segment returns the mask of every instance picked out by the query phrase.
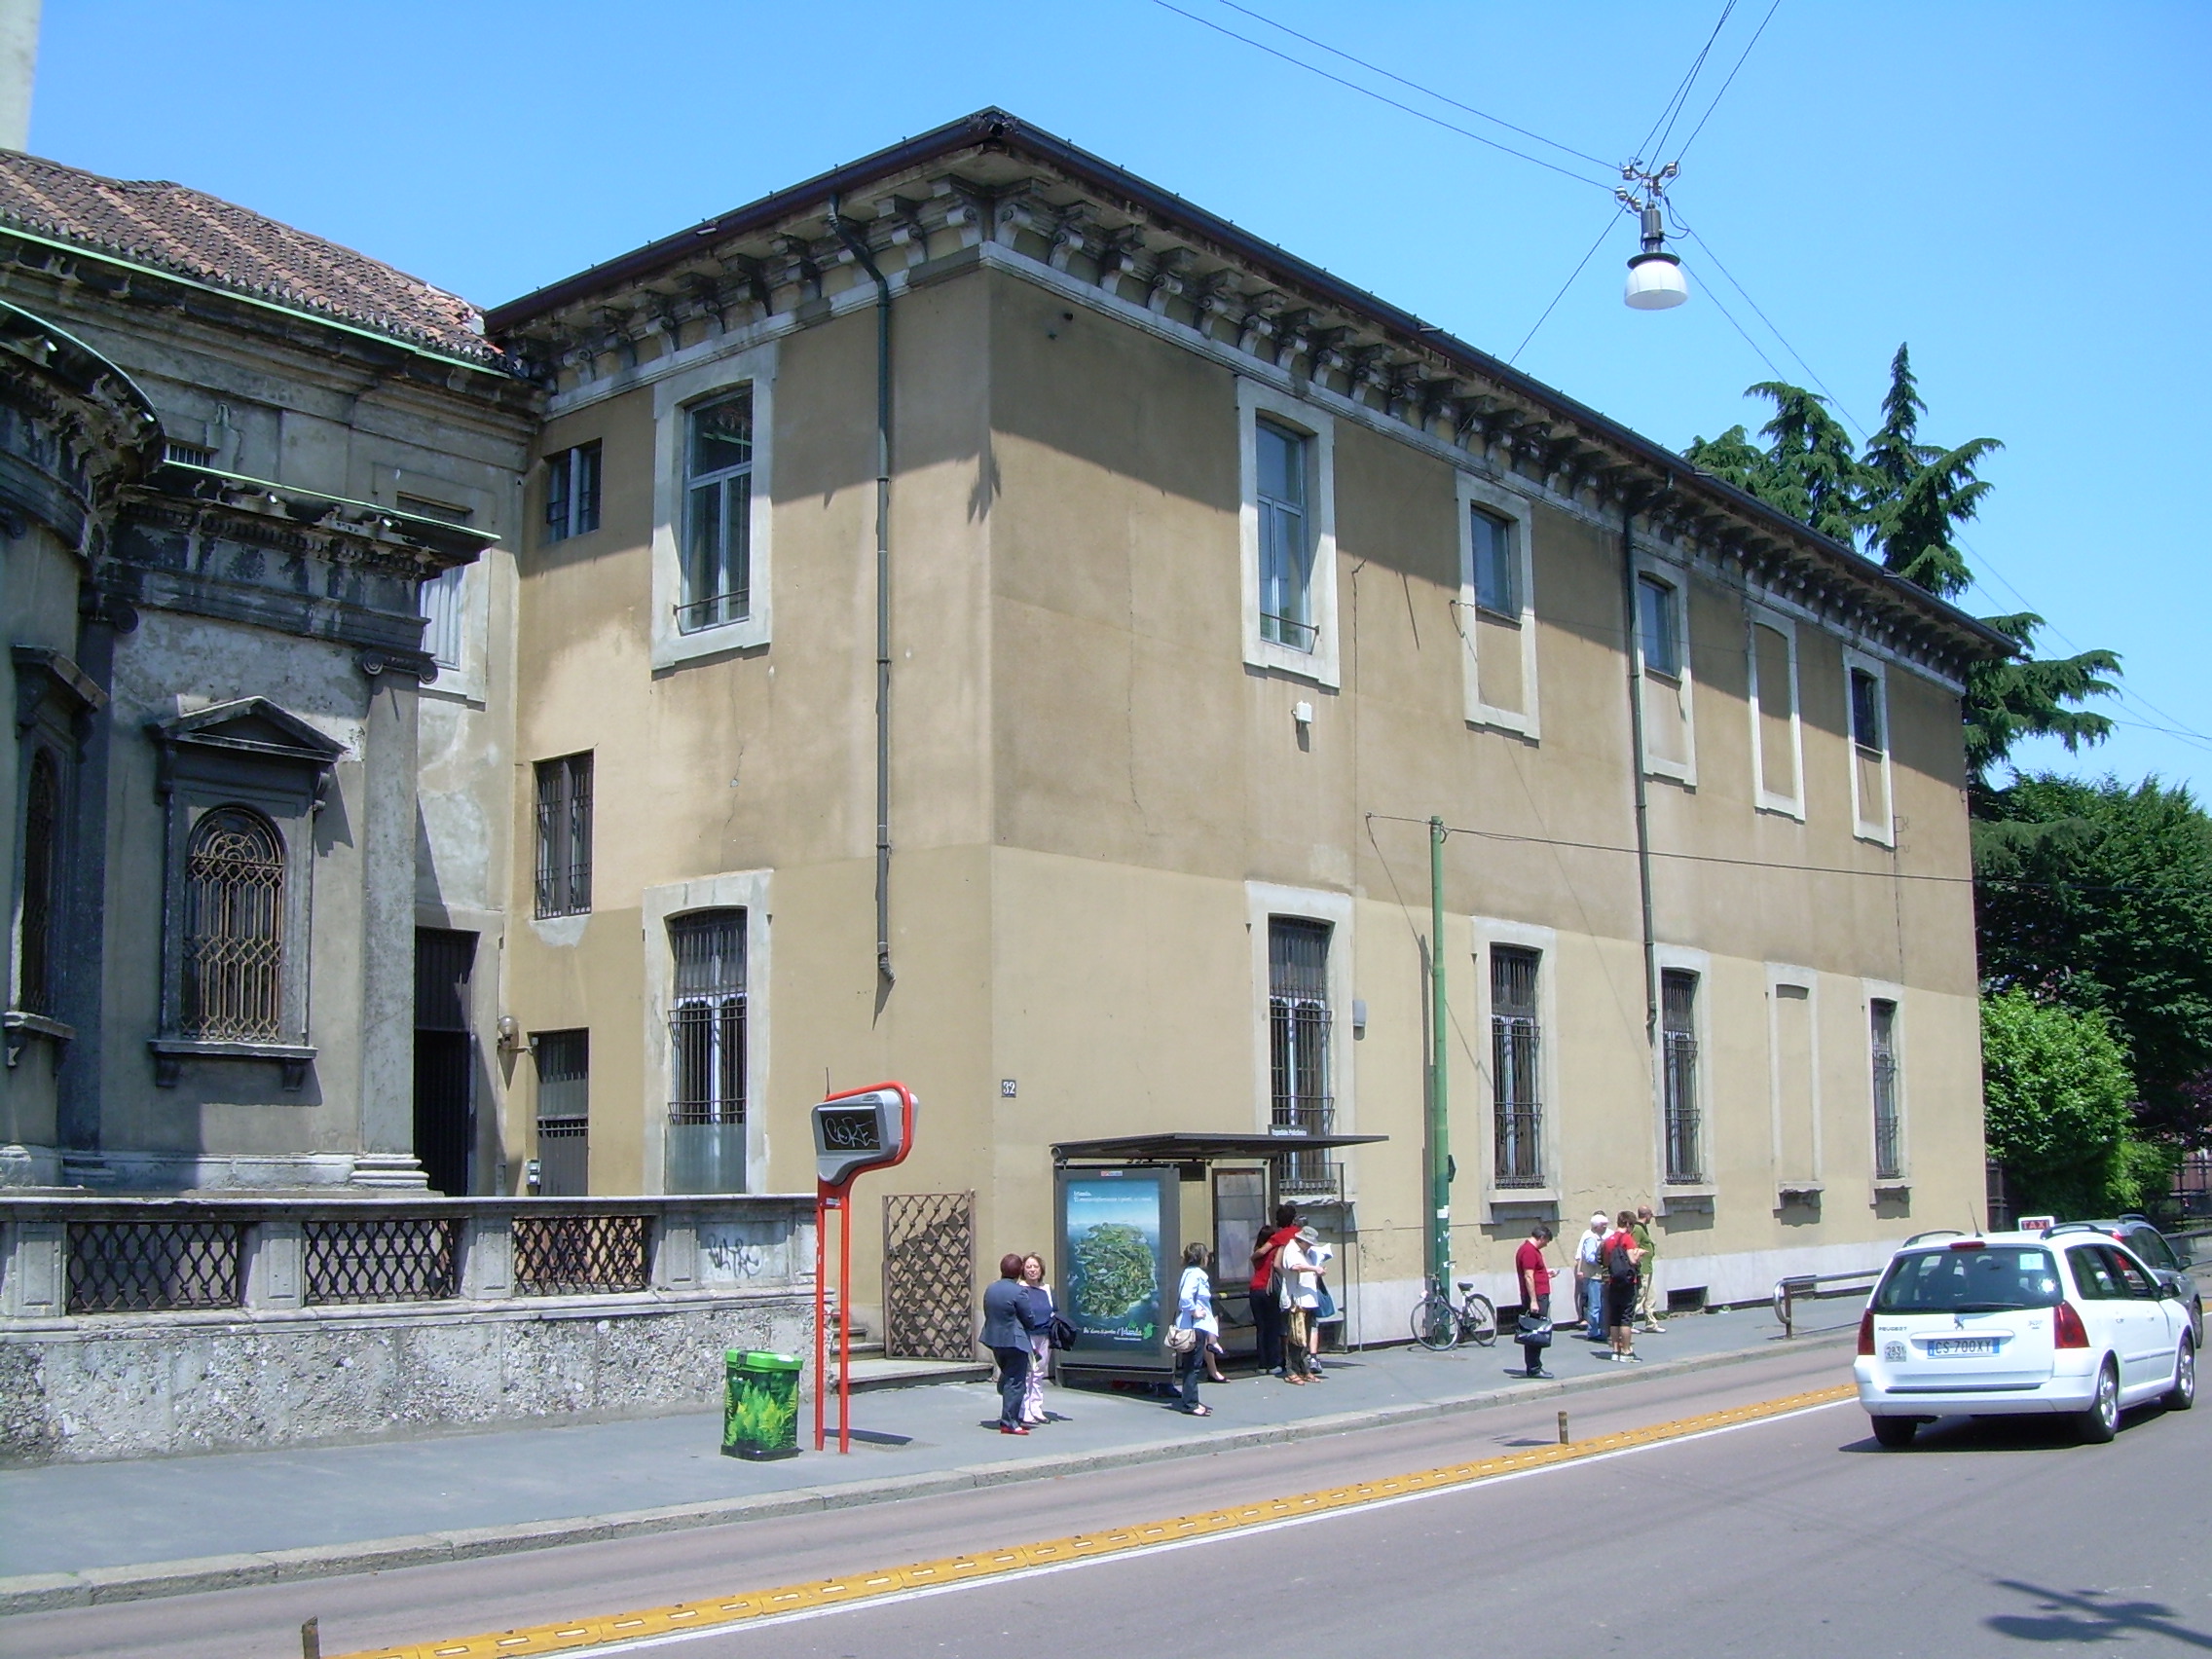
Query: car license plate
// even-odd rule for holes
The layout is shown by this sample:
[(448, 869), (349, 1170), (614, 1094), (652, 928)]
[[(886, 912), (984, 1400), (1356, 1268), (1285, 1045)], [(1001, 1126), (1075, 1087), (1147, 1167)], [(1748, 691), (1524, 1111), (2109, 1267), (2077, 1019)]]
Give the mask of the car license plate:
[(1995, 1354), (1999, 1346), (1998, 1339), (1985, 1337), (1935, 1339), (1927, 1343), (1927, 1352), (1932, 1356), (1981, 1356)]

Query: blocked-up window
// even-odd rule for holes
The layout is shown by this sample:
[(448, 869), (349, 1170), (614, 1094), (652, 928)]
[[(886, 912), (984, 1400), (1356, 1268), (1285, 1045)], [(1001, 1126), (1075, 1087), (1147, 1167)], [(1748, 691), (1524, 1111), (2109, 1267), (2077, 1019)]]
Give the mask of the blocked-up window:
[(1501, 1188), (1543, 1186), (1540, 1026), (1536, 994), (1541, 953), (1528, 948), (1499, 945), (1491, 949), (1494, 1184)]
[(535, 915), (544, 918), (586, 912), (592, 907), (593, 754), (587, 752), (536, 763), (536, 805)]
[(684, 554), (678, 627), (686, 633), (743, 619), (751, 613), (751, 507), (754, 461), (752, 394), (749, 387), (690, 410), (686, 421)]
[(1706, 1179), (1702, 1125), (1696, 1009), (1700, 976), (1689, 971), (1668, 970), (1662, 974), (1661, 1022), (1665, 1180), (1674, 1184), (1699, 1184)]
[(1801, 805), (1798, 772), (1799, 734), (1794, 651), (1790, 636), (1779, 628), (1755, 621), (1751, 628), (1752, 676), (1755, 683), (1756, 755), (1758, 769), (1758, 805), (1792, 812)]
[(52, 752), (41, 747), (33, 752), (25, 795), (17, 937), (17, 970), (13, 1001), (16, 1008), (28, 1013), (51, 1015), (55, 1012), (55, 940), (62, 818), (60, 770)]
[(1262, 420), (1255, 426), (1260, 534), (1261, 630), (1264, 640), (1310, 652), (1317, 639), (1312, 601), (1313, 546), (1308, 500), (1308, 439), (1274, 423)]

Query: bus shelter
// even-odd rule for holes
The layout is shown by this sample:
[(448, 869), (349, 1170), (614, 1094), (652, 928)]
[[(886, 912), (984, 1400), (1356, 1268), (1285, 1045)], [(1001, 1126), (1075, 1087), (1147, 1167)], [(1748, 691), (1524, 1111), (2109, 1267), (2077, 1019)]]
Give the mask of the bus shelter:
[(1329, 1281), (1350, 1330), (1356, 1329), (1357, 1240), (1332, 1151), (1387, 1140), (1380, 1135), (1229, 1133), (1172, 1131), (1054, 1144), (1054, 1273), (1059, 1310), (1079, 1332), (1075, 1346), (1058, 1354), (1058, 1373), (1069, 1380), (1154, 1379), (1174, 1369), (1164, 1335), (1173, 1322), (1184, 1248), (1195, 1239), (1214, 1251), (1214, 1302), (1228, 1357), (1249, 1357), (1256, 1347), (1249, 1288), (1251, 1251), (1279, 1201), (1292, 1200), (1337, 1252)]

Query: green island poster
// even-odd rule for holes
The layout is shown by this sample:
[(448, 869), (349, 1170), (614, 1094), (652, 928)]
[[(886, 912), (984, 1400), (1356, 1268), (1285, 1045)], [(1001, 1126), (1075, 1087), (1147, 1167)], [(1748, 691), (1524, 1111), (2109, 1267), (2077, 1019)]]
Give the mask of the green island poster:
[(1127, 1358), (1162, 1352), (1162, 1239), (1173, 1221), (1176, 1194), (1167, 1185), (1177, 1178), (1174, 1170), (1140, 1169), (1101, 1174), (1066, 1174), (1061, 1185), (1062, 1310), (1081, 1332), (1078, 1353), (1116, 1352)]

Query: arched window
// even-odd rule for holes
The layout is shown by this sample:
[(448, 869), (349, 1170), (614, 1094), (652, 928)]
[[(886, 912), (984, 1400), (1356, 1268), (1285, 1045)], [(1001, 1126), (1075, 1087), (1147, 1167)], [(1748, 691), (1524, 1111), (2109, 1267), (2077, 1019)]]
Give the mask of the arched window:
[(53, 954), (57, 872), (57, 844), (60, 827), (60, 790), (58, 774), (52, 754), (42, 748), (34, 753), (28, 782), (23, 836), (23, 865), (18, 935), (18, 968), (16, 1002), (25, 1012), (51, 1015), (55, 1012), (55, 990)]
[(278, 1040), (282, 1037), (281, 965), (284, 902), (284, 858), (281, 838), (270, 822), (248, 809), (228, 805), (205, 814), (194, 828), (187, 846), (183, 967), (183, 1031), (189, 1037), (230, 1041)]

